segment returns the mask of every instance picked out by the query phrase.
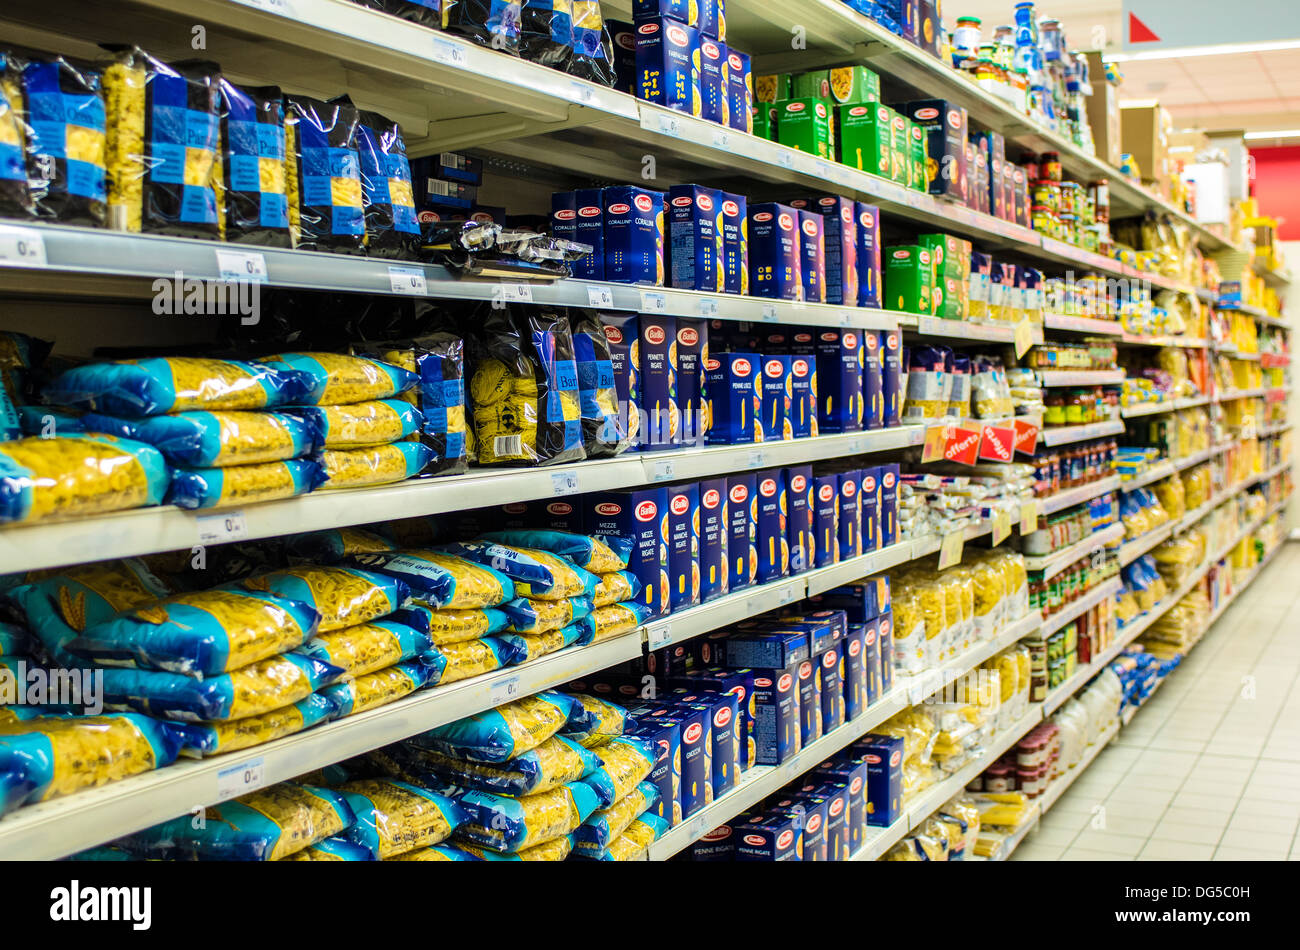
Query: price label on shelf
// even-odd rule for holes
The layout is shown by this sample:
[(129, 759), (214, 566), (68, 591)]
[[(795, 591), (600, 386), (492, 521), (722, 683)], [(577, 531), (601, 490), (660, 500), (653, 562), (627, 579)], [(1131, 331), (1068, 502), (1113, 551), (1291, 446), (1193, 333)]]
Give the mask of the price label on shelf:
[(533, 303), (533, 287), (527, 283), (502, 283), (503, 298), (506, 303)]
[(682, 123), (677, 115), (668, 110), (661, 112), (652, 112), (648, 110), (643, 110), (642, 126), (648, 130), (674, 137), (680, 137), (682, 129)]
[(752, 469), (763, 468), (765, 461), (764, 453), (760, 450), (756, 450), (748, 453), (747, 464), (747, 468)]
[(793, 164), (793, 152), (787, 148), (782, 148), (777, 150), (776, 163), (781, 167), (788, 169), (792, 168)]
[(0, 226), (0, 266), (43, 267), (47, 266), (46, 250), (43, 237), (37, 230), (8, 226)]
[(669, 459), (664, 459), (651, 462), (650, 475), (651, 482), (667, 481), (675, 478), (675, 468), (673, 460)]
[(491, 705), (495, 706), (521, 698), (520, 676), (515, 675), (494, 682), (489, 691), (489, 701)]
[(260, 252), (252, 252), (217, 249), (216, 254), (219, 278), (224, 281), (240, 281), (260, 283), (266, 283), (268, 279), (267, 265), (264, 254)]
[(712, 134), (712, 143), (715, 148), (729, 150), (731, 146), (730, 133), (725, 130), (714, 130)]
[(587, 291), (589, 306), (596, 307), (612, 308), (614, 305), (614, 300), (612, 288), (605, 286), (588, 286)]
[(938, 462), (944, 458), (944, 451), (950, 432), (948, 426), (940, 425), (938, 426), (931, 426), (926, 429), (924, 442), (922, 448), (922, 463)]
[(427, 282), (425, 274), (422, 268), (409, 266), (389, 265), (388, 270), (391, 292), (398, 294), (420, 296), (427, 296)]
[(667, 303), (665, 294), (657, 292), (641, 291), (641, 312), (649, 314), (665, 314), (667, 311)]
[(646, 638), (649, 650), (655, 650), (660, 649), (669, 645), (672, 639), (671, 626), (667, 621), (646, 627)]
[(578, 103), (590, 103), (594, 97), (594, 90), (589, 84), (575, 80), (571, 80), (569, 88), (569, 98)]
[(223, 512), (196, 516), (198, 544), (203, 545), (231, 542), (245, 539), (249, 536), (245, 516), (242, 510), (231, 510)]
[(939, 555), (939, 569), (943, 570), (961, 563), (964, 544), (964, 531), (958, 530), (946, 534), (942, 540)]
[(1021, 508), (1020, 531), (1022, 535), (1030, 533), (1037, 530), (1038, 510), (1038, 501), (1036, 499), (1023, 502)]
[(716, 318), (719, 312), (717, 300), (710, 298), (700, 299), (698, 310), (700, 316), (704, 318)]
[(265, 780), (264, 757), (257, 757), (236, 765), (229, 766), (217, 772), (217, 801), (221, 802), (247, 794), (261, 787)]
[(778, 322), (779, 319), (776, 305), (772, 304), (766, 304), (762, 306), (761, 315), (762, 322)]
[(442, 38), (435, 38), (432, 43), (431, 55), (435, 62), (463, 68), (466, 64), (466, 49), (461, 45)]
[(572, 471), (566, 472), (556, 472), (551, 474), (553, 495), (558, 496), (568, 495), (577, 493), (579, 481), (577, 473)]
[(289, 0), (241, 0), (245, 5), (286, 16), (296, 16), (293, 7)]
[(1011, 513), (1005, 510), (994, 510), (992, 520), (992, 545), (997, 546), (1011, 534), (1013, 525)]
[(1033, 346), (1033, 331), (1032, 324), (1027, 320), (1022, 320), (1014, 325), (1013, 336), (1015, 351), (1018, 360)]

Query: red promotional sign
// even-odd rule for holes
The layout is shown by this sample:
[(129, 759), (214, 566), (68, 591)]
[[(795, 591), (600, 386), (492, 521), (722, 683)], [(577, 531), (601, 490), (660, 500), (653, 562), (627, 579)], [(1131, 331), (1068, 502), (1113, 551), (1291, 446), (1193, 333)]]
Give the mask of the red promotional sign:
[(1032, 423), (1024, 420), (1016, 419), (1014, 423), (1014, 440), (1016, 452), (1029, 456), (1034, 455), (1038, 441), (1039, 427)]
[(1010, 463), (1014, 457), (1016, 437), (1016, 429), (1012, 426), (985, 426), (982, 430), (981, 444), (979, 450), (979, 458), (984, 460)]
[(943, 453), (945, 460), (956, 463), (968, 465), (976, 464), (980, 451), (981, 435), (980, 429), (971, 429), (953, 425)]

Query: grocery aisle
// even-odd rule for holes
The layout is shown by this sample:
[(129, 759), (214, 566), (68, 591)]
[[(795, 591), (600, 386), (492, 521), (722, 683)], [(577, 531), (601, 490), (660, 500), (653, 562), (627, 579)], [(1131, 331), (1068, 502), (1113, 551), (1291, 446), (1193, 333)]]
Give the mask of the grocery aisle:
[(1076, 781), (1011, 858), (1023, 860), (1300, 860), (1300, 737), (1293, 728), (1300, 715), (1300, 642), (1294, 619), (1300, 607), (1300, 544), (1288, 544), (1250, 587), (1245, 590), (1118, 737)]

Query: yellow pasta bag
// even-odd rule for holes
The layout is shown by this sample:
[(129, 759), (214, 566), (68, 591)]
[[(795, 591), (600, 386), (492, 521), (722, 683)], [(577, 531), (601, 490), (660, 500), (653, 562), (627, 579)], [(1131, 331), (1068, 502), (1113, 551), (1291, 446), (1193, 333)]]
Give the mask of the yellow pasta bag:
[(382, 860), (421, 848), (437, 845), (449, 837), (465, 818), (456, 802), (446, 796), (399, 781), (379, 779), (368, 779), (349, 782), (339, 787), (356, 814), (356, 821), (347, 831), (348, 838), (370, 850), (376, 859)]

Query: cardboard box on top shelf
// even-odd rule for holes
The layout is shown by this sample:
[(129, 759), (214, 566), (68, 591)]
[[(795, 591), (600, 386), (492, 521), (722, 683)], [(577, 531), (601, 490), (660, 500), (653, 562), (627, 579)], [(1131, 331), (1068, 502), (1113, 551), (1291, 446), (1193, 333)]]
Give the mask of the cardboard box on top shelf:
[(1087, 100), (1087, 116), (1092, 131), (1097, 157), (1115, 167), (1120, 166), (1122, 153), (1119, 99), (1119, 87), (1106, 80), (1102, 52), (1089, 50), (1086, 54), (1093, 93)]
[(1132, 155), (1139, 169), (1141, 180), (1145, 183), (1153, 183), (1157, 189), (1167, 194), (1170, 181), (1168, 170), (1168, 134), (1171, 124), (1168, 113), (1155, 102), (1149, 101), (1121, 103), (1121, 151)]
[(1220, 161), (1188, 164), (1181, 173), (1182, 180), (1195, 188), (1195, 210), (1192, 214), (1197, 221), (1204, 224), (1227, 224), (1230, 216), (1230, 202), (1228, 194), (1228, 166)]

